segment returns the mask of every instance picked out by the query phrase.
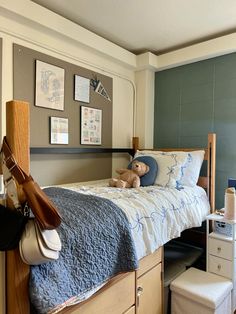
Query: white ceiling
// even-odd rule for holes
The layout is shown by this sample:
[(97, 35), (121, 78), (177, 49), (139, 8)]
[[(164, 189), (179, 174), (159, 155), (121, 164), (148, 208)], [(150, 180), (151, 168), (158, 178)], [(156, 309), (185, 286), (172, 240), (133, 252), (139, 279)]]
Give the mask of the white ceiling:
[(31, 0), (53, 11), (95, 33), (128, 50), (137, 54), (143, 52), (150, 51), (157, 54), (183, 47), (212, 38), (231, 33), (236, 31), (236, 0)]

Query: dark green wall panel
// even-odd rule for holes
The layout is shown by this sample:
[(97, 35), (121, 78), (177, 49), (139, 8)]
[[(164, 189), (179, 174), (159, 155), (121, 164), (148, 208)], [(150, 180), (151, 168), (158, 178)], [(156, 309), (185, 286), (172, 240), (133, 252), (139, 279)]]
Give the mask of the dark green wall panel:
[(159, 72), (156, 73), (155, 86), (154, 140), (154, 147), (199, 147), (207, 145), (207, 134), (214, 131), (217, 135), (217, 160), (216, 183), (216, 205), (218, 208), (223, 207), (224, 195), (224, 191), (227, 186), (227, 179), (230, 177), (236, 177), (236, 143), (233, 138), (236, 133), (236, 53), (227, 55)]

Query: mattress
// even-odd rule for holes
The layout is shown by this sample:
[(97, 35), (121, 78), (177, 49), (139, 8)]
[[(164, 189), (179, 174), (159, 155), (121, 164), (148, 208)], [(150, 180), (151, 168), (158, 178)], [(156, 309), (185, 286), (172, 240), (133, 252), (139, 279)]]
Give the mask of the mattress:
[[(126, 189), (113, 188), (108, 186), (108, 180), (99, 180), (89, 182), (60, 185), (60, 187), (84, 194), (97, 196), (108, 199), (120, 207), (126, 215), (128, 219), (138, 259), (150, 254), (173, 238), (179, 237), (182, 231), (189, 228), (200, 226), (210, 211), (210, 205), (205, 190), (198, 186), (192, 187), (185, 187), (180, 190), (173, 188), (165, 188), (158, 186), (154, 186)], [(85, 294), (73, 297), (73, 298), (53, 309), (50, 313), (56, 313), (66, 307), (80, 302), (88, 298), (101, 287), (97, 287), (96, 289)]]
[(206, 193), (204, 189), (198, 186), (192, 187), (185, 187), (180, 190), (173, 188), (166, 188), (158, 186), (150, 186), (137, 188), (125, 189), (114, 188), (108, 186), (108, 180), (100, 180), (83, 183), (74, 183), (61, 186), (71, 190), (86, 194), (94, 195), (109, 199), (120, 207), (125, 213), (128, 218), (134, 241), (138, 258), (139, 259), (154, 252), (158, 248), (174, 238), (179, 237), (182, 231), (189, 228), (201, 226), (202, 222), (210, 212), (210, 204)]

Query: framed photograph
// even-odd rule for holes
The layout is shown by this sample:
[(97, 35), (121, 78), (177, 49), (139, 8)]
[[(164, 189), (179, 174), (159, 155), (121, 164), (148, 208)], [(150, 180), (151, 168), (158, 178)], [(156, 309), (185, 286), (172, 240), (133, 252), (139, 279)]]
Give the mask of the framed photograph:
[(89, 107), (81, 106), (81, 144), (94, 145), (101, 145), (102, 124), (102, 110)]
[(67, 144), (69, 143), (68, 124), (68, 118), (54, 117), (50, 117), (50, 144)]
[(37, 60), (36, 61), (36, 78), (35, 101), (35, 106), (51, 109), (59, 110), (64, 111), (64, 82), (65, 70), (62, 68)]
[(90, 79), (84, 77), (78, 76), (80, 75), (75, 75), (75, 81), (74, 94), (74, 98), (76, 101), (80, 101), (85, 103), (89, 103), (90, 101)]

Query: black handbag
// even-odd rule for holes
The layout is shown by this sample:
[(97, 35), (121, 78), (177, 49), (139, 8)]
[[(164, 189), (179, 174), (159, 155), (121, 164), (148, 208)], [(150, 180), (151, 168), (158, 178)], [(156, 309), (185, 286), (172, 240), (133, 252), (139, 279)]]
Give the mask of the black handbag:
[(20, 239), (25, 227), (26, 222), (28, 221), (28, 217), (23, 215), (20, 211), (13, 210), (6, 207), (0, 204), (0, 251), (5, 251), (14, 249), (18, 246)]

